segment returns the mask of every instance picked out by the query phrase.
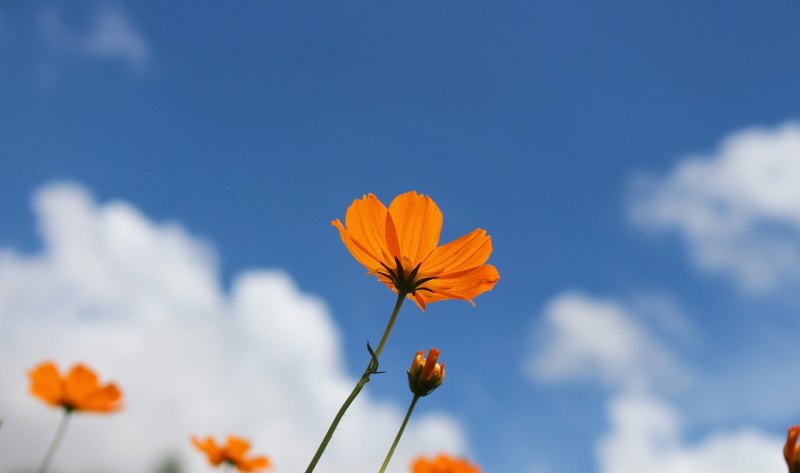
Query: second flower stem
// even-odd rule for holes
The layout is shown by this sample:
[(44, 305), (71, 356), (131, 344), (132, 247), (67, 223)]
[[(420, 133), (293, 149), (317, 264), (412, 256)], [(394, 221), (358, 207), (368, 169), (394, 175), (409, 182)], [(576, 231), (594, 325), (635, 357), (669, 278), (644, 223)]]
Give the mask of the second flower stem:
[(409, 407), (407, 411), (404, 419), (399, 430), (389, 451), (380, 469), (379, 473), (384, 473), (390, 461), (402, 435), (411, 415), (416, 404), (420, 397), (419, 395), (415, 394)]
[(338, 411), (315, 454), (306, 470), (306, 473), (311, 473), (315, 468), (326, 448), (343, 416), (349, 407), (369, 380), (370, 376), (376, 372), (378, 359), (384, 348), (401, 307), (407, 295), (406, 293), (401, 291), (398, 294), (397, 300), (381, 339), (371, 359), (353, 390)]

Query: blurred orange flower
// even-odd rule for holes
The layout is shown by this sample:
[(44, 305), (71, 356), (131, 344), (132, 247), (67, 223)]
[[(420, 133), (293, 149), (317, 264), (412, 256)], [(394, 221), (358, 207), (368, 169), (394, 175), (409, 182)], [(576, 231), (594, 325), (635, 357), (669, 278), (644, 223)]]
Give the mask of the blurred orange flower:
[(457, 459), (444, 454), (438, 454), (434, 459), (430, 459), (420, 456), (412, 464), (412, 473), (480, 473), (482, 469), (462, 459)]
[(419, 396), (426, 396), (442, 384), (445, 376), (445, 368), (443, 363), (438, 363), (438, 358), (440, 354), (439, 350), (435, 348), (430, 348), (427, 360), (424, 356), (424, 351), (417, 351), (408, 372), (409, 386), (412, 392)]
[(228, 436), (226, 446), (218, 445), (211, 436), (207, 436), (203, 441), (196, 437), (192, 437), (191, 441), (197, 449), (205, 453), (209, 461), (212, 465), (217, 466), (223, 463), (228, 463), (240, 471), (245, 472), (255, 472), (264, 470), (270, 467), (270, 460), (265, 456), (261, 456), (245, 458), (246, 453), (250, 448), (250, 442), (244, 439), (234, 436)]
[(121, 408), (121, 392), (115, 384), (111, 383), (101, 386), (98, 382), (97, 376), (91, 369), (80, 363), (74, 365), (66, 376), (61, 377), (55, 363), (47, 361), (39, 365), (29, 373), (31, 382), (30, 393), (51, 406), (61, 407), (68, 411), (80, 411), (104, 413), (113, 412)]
[(331, 223), (337, 228), (344, 243), (355, 259), (363, 265), (382, 282), (394, 290), (406, 293), (424, 311), (427, 303), (449, 299), (467, 300), (474, 305), (472, 299), (493, 288), (499, 279), (499, 274), (495, 267), (486, 263), (492, 251), (491, 238), (480, 228), (444, 245), (438, 246), (443, 220), (442, 213), (430, 197), (411, 191), (395, 197), (388, 209), (371, 193), (353, 202), (346, 212), (345, 227), (338, 218)]
[(800, 426), (795, 425), (788, 428), (787, 435), (787, 439), (783, 451), (785, 460), (787, 464), (789, 473), (800, 473), (800, 450), (797, 445), (798, 437), (800, 437)]

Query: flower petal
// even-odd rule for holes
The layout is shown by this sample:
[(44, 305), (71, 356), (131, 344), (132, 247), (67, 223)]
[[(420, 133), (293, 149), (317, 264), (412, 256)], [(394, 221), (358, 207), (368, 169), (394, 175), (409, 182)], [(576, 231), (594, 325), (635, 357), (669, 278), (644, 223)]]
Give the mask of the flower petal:
[(244, 460), (244, 455), (250, 448), (250, 442), (244, 439), (234, 436), (228, 436), (227, 440), (227, 444), (225, 448), (229, 459), (237, 463)]
[(85, 398), (80, 406), (76, 406), (79, 410), (97, 412), (108, 413), (116, 411), (122, 407), (120, 401), (122, 394), (118, 387), (112, 383), (95, 390), (93, 394)]
[(416, 291), (426, 303), (447, 299), (455, 299), (466, 300), (473, 304), (472, 299), (485, 292), (492, 289), (499, 280), (499, 274), (495, 267), (487, 264), (473, 268), (443, 275), (424, 284), (424, 287), (431, 291)]
[(213, 438), (211, 436), (207, 436), (204, 440), (201, 440), (196, 437), (192, 436), (191, 441), (195, 447), (205, 453), (210, 463), (215, 466), (220, 465), (225, 459), (223, 451), (217, 445)]
[(420, 272), (427, 276), (434, 276), (444, 273), (450, 273), (483, 265), (488, 259), (492, 252), (492, 246), (491, 237), (487, 235), (484, 229), (476, 229), (470, 233), (437, 248), (425, 259)]
[(346, 230), (338, 219), (331, 222), (339, 231), (341, 239), (350, 252), (353, 257), (370, 271), (373, 272), (381, 267), (379, 258), (363, 245), (352, 237), (350, 233)]
[(354, 200), (346, 213), (345, 224), (350, 235), (374, 255), (380, 258), (391, 260), (384, 235), (387, 210), (384, 204), (372, 194), (368, 194), (361, 199)]
[(389, 212), (394, 222), (400, 246), (401, 254), (411, 260), (414, 266), (428, 256), (437, 246), (440, 236), (443, 220), (442, 212), (430, 197), (411, 191), (396, 197), (389, 206)]
[(78, 363), (73, 366), (69, 372), (64, 382), (65, 400), (75, 408), (82, 411), (84, 404), (87, 403), (99, 388), (96, 374), (83, 364)]
[(263, 470), (269, 467), (270, 465), (269, 459), (265, 456), (257, 456), (242, 462), (237, 465), (238, 469), (244, 472), (254, 472)]
[(53, 362), (46, 362), (39, 365), (30, 372), (29, 375), (31, 382), (30, 393), (52, 406), (60, 406), (63, 399), (63, 392), (61, 378), (56, 366)]

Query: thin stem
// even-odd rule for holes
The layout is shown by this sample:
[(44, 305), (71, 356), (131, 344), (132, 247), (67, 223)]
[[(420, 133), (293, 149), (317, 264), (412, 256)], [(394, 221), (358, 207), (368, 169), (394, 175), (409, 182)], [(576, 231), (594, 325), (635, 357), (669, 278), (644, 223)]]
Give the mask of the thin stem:
[(407, 295), (405, 292), (400, 291), (392, 313), (379, 343), (373, 357), (368, 364), (354, 388), (337, 413), (310, 463), (305, 473), (312, 473), (325, 450), (342, 418), (349, 407), (369, 380), (371, 374), (375, 372), (377, 361), (384, 348), (401, 307)]
[(227, 461), (223, 467), (222, 473), (229, 473), (233, 471), (233, 464)]
[(382, 465), (379, 473), (384, 473), (402, 436), (405, 428), (416, 404), (420, 396), (415, 394), (399, 430), (389, 451)]
[(398, 293), (398, 297), (392, 313), (383, 334), (381, 339), (375, 351), (375, 357), (378, 358), (382, 352), (387, 341), (401, 307), (407, 295), (406, 293), (402, 291)]
[(71, 410), (65, 408), (64, 414), (54, 437), (37, 472), (38, 473), (44, 473), (46, 472), (63, 437), (70, 417), (71, 417)]

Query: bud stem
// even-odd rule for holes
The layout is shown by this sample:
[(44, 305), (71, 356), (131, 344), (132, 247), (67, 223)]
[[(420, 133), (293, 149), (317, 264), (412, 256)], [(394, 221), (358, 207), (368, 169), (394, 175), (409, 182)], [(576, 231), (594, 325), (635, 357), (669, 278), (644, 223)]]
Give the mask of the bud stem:
[(382, 465), (379, 473), (384, 473), (402, 436), (405, 428), (416, 404), (420, 396), (415, 394), (409, 407), (407, 411), (404, 419), (399, 430), (389, 451)]
[[(373, 374), (373, 359), (371, 359), (353, 390), (338, 411), (315, 454), (306, 470), (306, 473), (311, 473), (315, 468), (326, 448), (343, 416), (349, 407), (369, 380), (371, 374)], [(374, 360), (377, 360), (384, 348), (401, 307), (407, 295), (404, 291), (399, 291), (395, 306), (379, 343), (374, 353)]]

